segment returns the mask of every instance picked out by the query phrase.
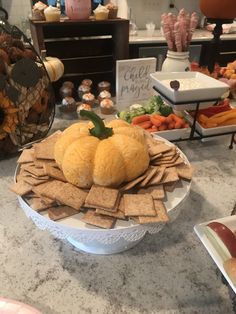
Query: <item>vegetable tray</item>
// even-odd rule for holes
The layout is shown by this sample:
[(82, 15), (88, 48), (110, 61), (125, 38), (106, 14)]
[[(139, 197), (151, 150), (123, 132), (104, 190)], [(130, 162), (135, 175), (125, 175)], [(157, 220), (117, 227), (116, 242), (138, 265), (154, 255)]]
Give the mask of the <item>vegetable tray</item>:
[[(196, 121), (196, 129), (200, 134), (204, 136), (221, 134), (222, 133), (233, 132), (235, 131), (236, 133), (236, 125), (221, 126), (209, 128), (203, 128), (201, 124), (200, 123)], [(186, 119), (190, 124), (191, 126), (193, 123), (193, 119), (191, 115), (190, 115), (188, 111), (184, 111), (184, 114)]]

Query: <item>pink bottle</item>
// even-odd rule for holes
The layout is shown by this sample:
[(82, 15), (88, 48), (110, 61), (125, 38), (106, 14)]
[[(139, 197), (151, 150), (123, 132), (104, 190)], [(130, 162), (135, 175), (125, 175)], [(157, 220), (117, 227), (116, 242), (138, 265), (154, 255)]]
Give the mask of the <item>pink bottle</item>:
[(65, 4), (66, 14), (69, 18), (70, 19), (88, 19), (91, 13), (91, 0), (65, 0)]

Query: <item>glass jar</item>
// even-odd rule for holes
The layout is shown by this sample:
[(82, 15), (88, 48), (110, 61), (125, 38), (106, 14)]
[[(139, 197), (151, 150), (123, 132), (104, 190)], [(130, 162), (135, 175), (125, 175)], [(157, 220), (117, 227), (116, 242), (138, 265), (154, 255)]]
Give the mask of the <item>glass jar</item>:
[(168, 50), (166, 59), (164, 61), (162, 65), (162, 71), (165, 72), (178, 72), (189, 71), (190, 69), (189, 55), (189, 51), (183, 52), (177, 52)]
[(75, 20), (82, 19), (88, 19), (91, 13), (91, 0), (65, 0), (65, 8), (66, 14), (70, 20), (71, 19)]

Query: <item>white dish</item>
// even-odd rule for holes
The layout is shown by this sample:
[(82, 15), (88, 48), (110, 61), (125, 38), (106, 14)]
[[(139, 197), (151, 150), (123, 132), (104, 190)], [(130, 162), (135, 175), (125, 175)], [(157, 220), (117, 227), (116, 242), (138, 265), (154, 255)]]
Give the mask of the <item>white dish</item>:
[[(205, 136), (212, 135), (216, 135), (222, 133), (233, 132), (235, 131), (236, 133), (236, 125), (222, 126), (215, 127), (209, 128), (203, 128), (201, 125), (201, 124), (196, 121), (196, 129), (201, 135)], [(193, 118), (186, 110), (184, 113), (185, 117), (192, 126), (193, 123)]]
[(154, 137), (154, 139), (157, 135), (157, 137), (161, 137), (169, 141), (172, 141), (181, 139), (185, 139), (189, 138), (190, 134), (191, 128), (184, 128), (180, 129), (177, 129), (161, 131), (151, 133)]
[[(177, 110), (180, 105), (176, 104), (178, 103), (191, 101), (202, 101), (204, 100), (208, 102), (212, 99), (216, 99), (220, 98), (223, 94), (229, 90), (229, 86), (225, 83), (203, 74), (199, 72), (156, 72), (151, 74), (150, 74), (153, 84), (163, 95), (167, 97), (171, 102), (176, 103), (175, 106)], [(194, 84), (187, 89), (181, 91), (181, 85), (178, 91), (173, 90), (169, 85), (166, 85), (166, 80), (172, 81), (175, 80), (185, 81), (186, 84), (189, 81), (193, 82)]]
[[(235, 293), (236, 293), (236, 287), (233, 283), (230, 278), (227, 274), (223, 266), (224, 261), (215, 248), (212, 243), (206, 235), (205, 233), (206, 225), (212, 221), (208, 221), (194, 226), (194, 230), (201, 241), (221, 272), (232, 288)], [(236, 216), (228, 216), (230, 217), (219, 218), (221, 219), (211, 220), (222, 223), (227, 226), (227, 227), (233, 231), (235, 231), (236, 229)]]
[[(79, 249), (90, 253), (99, 254), (112, 254), (124, 251), (134, 246), (139, 242), (140, 242), (147, 232), (151, 233), (157, 233), (163, 228), (165, 224), (161, 223), (143, 225), (135, 224), (132, 220), (126, 221), (118, 220), (114, 228), (115, 229), (103, 229), (88, 225), (81, 221), (81, 213), (55, 222), (49, 219), (47, 214), (43, 215), (38, 213), (31, 208), (24, 198), (18, 196), (19, 202), (27, 217), (32, 219), (35, 224), (42, 230), (47, 230), (52, 233), (55, 237), (68, 240), (72, 244)], [(174, 192), (167, 192), (164, 202), (170, 218), (170, 222), (174, 221), (179, 214), (181, 208), (180, 204), (185, 200), (189, 193), (191, 185), (191, 182), (182, 180), (177, 183)], [(156, 139), (161, 140), (168, 145), (172, 146), (175, 145), (160, 137), (155, 137)], [(181, 157), (185, 160), (186, 164), (189, 164), (187, 157), (177, 148), (179, 150)], [(17, 166), (15, 174), (15, 181), (19, 170), (19, 166)]]

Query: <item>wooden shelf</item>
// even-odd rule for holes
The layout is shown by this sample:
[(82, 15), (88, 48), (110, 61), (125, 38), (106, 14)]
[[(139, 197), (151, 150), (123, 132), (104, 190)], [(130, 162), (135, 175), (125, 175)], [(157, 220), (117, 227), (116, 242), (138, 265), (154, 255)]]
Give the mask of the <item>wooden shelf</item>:
[(93, 80), (95, 87), (100, 80), (109, 80), (112, 84), (112, 92), (115, 93), (115, 82), (116, 60), (128, 59), (129, 55), (129, 21), (125, 19), (116, 19), (99, 21), (93, 20), (73, 20), (63, 19), (59, 22), (34, 21), (30, 20), (30, 24), (33, 42), (35, 48), (40, 55), (41, 50), (46, 50), (48, 56), (54, 56), (60, 58), (64, 64), (65, 68), (65, 72), (63, 77), (58, 82), (54, 83), (56, 94), (64, 80), (72, 80), (77, 88), (83, 78), (89, 78)]

